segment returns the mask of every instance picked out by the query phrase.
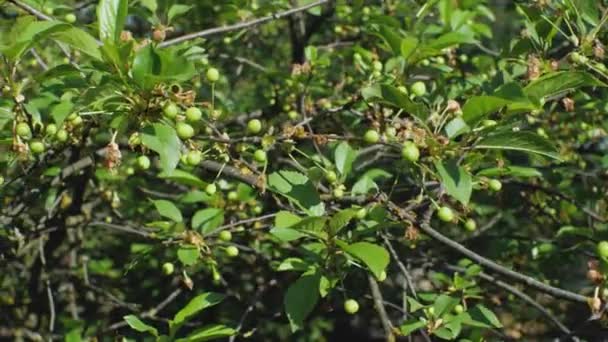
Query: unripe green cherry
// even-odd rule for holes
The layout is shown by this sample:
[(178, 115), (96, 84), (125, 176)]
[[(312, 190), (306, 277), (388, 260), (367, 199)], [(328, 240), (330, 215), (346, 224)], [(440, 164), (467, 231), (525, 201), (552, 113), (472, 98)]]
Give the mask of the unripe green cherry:
[(353, 299), (347, 299), (344, 303), (344, 308), (345, 312), (352, 315), (353, 314), (357, 313), (359, 309), (359, 305), (357, 301)]
[(230, 231), (226, 230), (222, 230), (219, 234), (218, 237), (220, 240), (225, 241), (227, 242), (232, 240), (232, 234)]
[(48, 15), (51, 16), (53, 15), (54, 11), (54, 9), (53, 8), (49, 6), (45, 6), (43, 9), (43, 12)]
[(333, 183), (337, 181), (337, 176), (336, 172), (332, 171), (333, 170), (328, 170), (325, 174), (325, 178), (329, 183)]
[(377, 280), (380, 282), (383, 282), (385, 279), (386, 281), (387, 275), (386, 271), (383, 270), (379, 276)]
[(259, 162), (260, 163), (265, 163), (267, 160), (267, 155), (265, 151), (260, 149), (259, 149), (255, 151), (253, 156), (255, 161)]
[(247, 131), (250, 133), (255, 134), (259, 133), (262, 129), (262, 124), (260, 120), (256, 119), (252, 119), (248, 122), (247, 127)]
[(382, 71), (383, 67), (383, 66), (382, 62), (378, 61), (374, 61), (372, 64), (373, 69), (378, 72)]
[(454, 313), (459, 314), (463, 313), (464, 312), (464, 308), (463, 305), (459, 304), (454, 307)]
[(192, 150), (187, 153), (186, 160), (187, 164), (191, 166), (195, 166), (199, 164), (202, 160), (202, 154), (201, 152), (196, 150)]
[(177, 134), (180, 138), (184, 140), (192, 138), (195, 134), (194, 129), (192, 126), (184, 122), (179, 122), (176, 124), (176, 128)]
[(597, 244), (597, 255), (603, 259), (608, 259), (608, 241), (602, 241)]
[(175, 268), (173, 264), (174, 263), (166, 262), (162, 265), (162, 270), (163, 274), (168, 276), (174, 273)]
[(31, 136), (31, 132), (30, 128), (28, 124), (24, 122), (21, 122), (16, 125), (15, 131), (18, 136), (22, 138), (28, 138)]
[(420, 156), (420, 152), (416, 144), (410, 141), (406, 141), (403, 145), (401, 154), (404, 159), (409, 161), (411, 162), (417, 162)]
[(163, 107), (163, 115), (168, 118), (170, 119), (174, 119), (177, 115), (179, 111), (178, 107), (175, 103), (171, 102), (167, 102)]
[(227, 199), (230, 201), (236, 201), (238, 198), (238, 193), (235, 191), (229, 191), (227, 195)]
[(58, 129), (56, 125), (54, 124), (48, 124), (46, 127), (45, 131), (47, 135), (51, 135), (51, 136), (56, 134)]
[(219, 71), (215, 68), (212, 67), (208, 69), (206, 73), (206, 77), (209, 82), (214, 83), (218, 81), (220, 76)]
[(196, 107), (191, 107), (187, 109), (185, 113), (186, 119), (189, 122), (198, 122), (202, 117), (202, 113), (200, 109)]
[(69, 23), (75, 23), (77, 19), (75, 15), (72, 13), (70, 13), (65, 15), (64, 20)]
[(453, 213), (452, 209), (446, 206), (442, 206), (438, 211), (438, 215), (439, 219), (445, 222), (449, 222), (453, 221), (454, 217), (454, 213)]
[(297, 119), (299, 115), (297, 111), (292, 110), (288, 112), (288, 118), (291, 120), (295, 120)]
[(335, 188), (332, 193), (335, 198), (339, 199), (344, 197), (344, 190), (342, 188), (338, 187), (339, 188)]
[(474, 220), (470, 218), (466, 220), (464, 226), (467, 231), (472, 231), (476, 230), (477, 226), (475, 220)]
[(44, 152), (45, 150), (45, 148), (44, 143), (38, 140), (32, 140), (29, 144), (30, 149), (32, 153), (36, 154), (40, 154)]
[(140, 169), (145, 170), (149, 169), (151, 164), (151, 163), (150, 159), (146, 156), (144, 155), (137, 157), (137, 165)]
[(380, 136), (378, 132), (375, 130), (368, 130), (364, 135), (364, 141), (369, 144), (373, 144), (378, 142), (380, 140)]
[(68, 132), (66, 130), (62, 129), (61, 129), (57, 132), (56, 137), (56, 139), (60, 142), (65, 142), (68, 140), (69, 136)]
[(211, 196), (215, 194), (217, 190), (217, 187), (215, 183), (209, 183), (205, 188), (205, 192), (209, 195)]
[(234, 257), (238, 256), (239, 252), (238, 248), (234, 246), (228, 246), (225, 251), (228, 257), (234, 258)]
[(355, 217), (360, 220), (365, 218), (367, 215), (367, 209), (365, 207), (361, 207), (355, 214)]
[(490, 190), (497, 192), (501, 190), (502, 188), (502, 184), (499, 180), (493, 179), (488, 182), (488, 186)]
[(413, 83), (411, 87), (411, 92), (417, 96), (424, 96), (426, 93), (427, 92), (425, 83), (424, 83), (421, 81), (416, 81), (418, 82)]

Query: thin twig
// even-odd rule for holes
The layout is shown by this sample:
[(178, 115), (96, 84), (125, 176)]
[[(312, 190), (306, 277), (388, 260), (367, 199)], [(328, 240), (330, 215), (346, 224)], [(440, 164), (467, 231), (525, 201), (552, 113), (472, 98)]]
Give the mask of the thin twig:
[(377, 282), (372, 275), (368, 275), (368, 280), (375, 307), (381, 320), (387, 341), (394, 341), (393, 330), (392, 332), (393, 326), (388, 316), (384, 307), (384, 301)]
[(55, 308), (53, 296), (52, 291), (50, 287), (50, 283), (47, 279), (46, 284), (47, 295), (48, 299), (50, 312), (49, 327), (49, 332), (52, 336), (53, 330), (54, 332), (55, 318)]
[(383, 235), (383, 239), (390, 253), (395, 261), (396, 261), (401, 272), (404, 276), (407, 284), (404, 288), (406, 290), (410, 290), (415, 298), (417, 298), (417, 293), (415, 288), (413, 284), (412, 278), (407, 269), (403, 263), (400, 259), (399, 256), (387, 237)]
[(255, 26), (274, 20), (289, 16), (321, 5), (330, 1), (331, 0), (320, 0), (315, 2), (288, 10), (252, 20), (242, 22), (235, 24), (212, 28), (188, 34), (168, 40), (158, 45), (162, 48), (181, 43), (193, 39), (205, 37), (216, 34), (237, 30), (243, 29)]

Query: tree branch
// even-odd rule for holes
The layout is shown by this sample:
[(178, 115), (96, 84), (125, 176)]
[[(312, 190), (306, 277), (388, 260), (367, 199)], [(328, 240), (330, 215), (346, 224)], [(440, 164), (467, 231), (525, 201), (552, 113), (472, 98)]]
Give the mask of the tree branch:
[(329, 2), (331, 0), (321, 0), (302, 6), (256, 19), (235, 24), (212, 28), (188, 34), (175, 38), (171, 39), (157, 45), (162, 48), (181, 43), (190, 40), (210, 36), (216, 34), (252, 27), (274, 20), (289, 16)]
[[(430, 220), (434, 210), (434, 206), (429, 206), (420, 225), (420, 229), (425, 233), (434, 239), (442, 243), (448, 247), (464, 255), (482, 266), (486, 267), (491, 270), (540, 291), (551, 295), (554, 297), (581, 303), (587, 303), (587, 297), (582, 295), (548, 285), (529, 276), (517, 272), (500, 265), (495, 262), (480, 255), (472, 251), (455, 241), (441, 234), (430, 226)], [(389, 209), (399, 218), (413, 220), (410, 215), (393, 202), (387, 201)]]
[(392, 331), (393, 327), (388, 316), (384, 307), (384, 301), (377, 282), (372, 275), (368, 275), (368, 279), (370, 288), (374, 302), (374, 305), (382, 323), (385, 335), (387, 341), (394, 341), (394, 336)]

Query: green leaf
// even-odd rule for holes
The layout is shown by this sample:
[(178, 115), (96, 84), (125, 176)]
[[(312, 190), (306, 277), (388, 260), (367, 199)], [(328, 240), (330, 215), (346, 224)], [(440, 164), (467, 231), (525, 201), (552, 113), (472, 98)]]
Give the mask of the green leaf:
[(352, 166), (353, 161), (357, 158), (357, 153), (346, 141), (342, 141), (336, 148), (334, 152), (334, 158), (337, 169), (341, 175), (346, 176), (350, 173)]
[(101, 53), (97, 41), (91, 35), (84, 31), (75, 27), (71, 27), (51, 35), (51, 38), (61, 42), (65, 43), (95, 59), (100, 60), (102, 59)]
[(333, 215), (330, 219), (328, 224), (330, 231), (331, 235), (336, 235), (342, 228), (346, 227), (349, 223), (355, 216), (358, 209), (350, 208), (348, 209), (344, 209), (339, 211)]
[(221, 226), (224, 222), (224, 213), (223, 209), (217, 208), (208, 208), (197, 211), (192, 218), (192, 228), (200, 230), (204, 234), (209, 232)]
[(408, 336), (412, 333), (426, 326), (425, 322), (418, 319), (411, 319), (407, 321), (400, 327), (401, 332), (404, 336)]
[(470, 131), (470, 128), (462, 118), (458, 117), (457, 117), (447, 123), (445, 127), (445, 131), (446, 133), (448, 138), (452, 139), (457, 137), (462, 134), (466, 133)]
[(503, 167), (488, 168), (480, 171), (475, 175), (480, 176), (492, 177), (505, 176), (510, 176), (523, 178), (542, 177), (542, 173), (535, 168), (519, 166), (507, 166)]
[(560, 160), (560, 158), (555, 147), (546, 139), (534, 133), (522, 131), (517, 132), (507, 131), (493, 134), (481, 139), (474, 147), (477, 149), (493, 149), (512, 150), (538, 154), (555, 159)]
[(27, 16), (18, 19), (11, 30), (10, 34), (2, 36), (2, 41), (0, 44), (0, 52), (6, 57), (11, 60), (16, 60), (34, 44), (41, 41), (50, 34), (61, 32), (71, 28), (71, 26), (65, 23), (57, 21), (35, 21), (34, 17)]
[(274, 226), (278, 228), (288, 228), (292, 226), (301, 221), (300, 217), (290, 212), (286, 211), (279, 211), (276, 215), (274, 221)]
[(151, 44), (147, 45), (136, 52), (132, 68), (132, 76), (137, 85), (144, 89), (151, 89), (155, 83), (149, 76), (160, 74), (162, 66), (160, 57), (156, 52), (154, 48)]
[(153, 203), (160, 215), (164, 217), (168, 218), (176, 222), (182, 222), (183, 219), (180, 210), (171, 202), (167, 200), (154, 200)]
[(284, 260), (283, 260), (279, 266), (277, 267), (277, 271), (305, 271), (309, 268), (309, 264), (305, 261), (299, 258), (288, 258)]
[(211, 340), (215, 339), (224, 338), (235, 335), (237, 332), (236, 330), (230, 327), (224, 325), (218, 324), (213, 324), (202, 327), (196, 330), (184, 338), (177, 339), (176, 342), (198, 342)]
[(322, 216), (314, 216), (312, 217), (307, 217), (303, 219), (299, 222), (290, 227), (292, 229), (308, 234), (325, 239), (327, 235), (325, 231), (325, 226), (329, 218)]
[(274, 172), (268, 176), (268, 185), (271, 190), (280, 194), (288, 198), (310, 215), (319, 216), (325, 212), (324, 205), (316, 189), (310, 180), (302, 173), (291, 171), (282, 170), (280, 171)]
[(151, 326), (146, 324), (143, 322), (137, 317), (133, 315), (128, 315), (123, 317), (123, 318), (130, 327), (135, 330), (139, 332), (147, 332), (155, 336), (158, 336), (158, 332), (157, 329)]
[(448, 329), (445, 327), (440, 327), (439, 329), (435, 330), (434, 330), (432, 334), (440, 338), (444, 339), (451, 340), (455, 337), (452, 332), (452, 331)]
[(99, 29), (99, 36), (102, 41), (107, 41), (118, 42), (125, 23), (128, 12), (128, 0), (100, 0), (100, 1), (97, 7), (97, 14)]
[(427, 118), (429, 114), (426, 108), (423, 104), (413, 102), (408, 96), (400, 91), (394, 86), (386, 84), (376, 84), (363, 89), (362, 90), (363, 98), (369, 101), (373, 101), (375, 99), (379, 99), (378, 102), (402, 109), (411, 114), (423, 120)]
[(74, 105), (69, 101), (63, 101), (52, 107), (51, 112), (50, 114), (54, 121), (57, 125), (61, 125), (67, 116), (72, 113), (72, 112)]
[(159, 154), (161, 167), (165, 173), (170, 174), (175, 168), (179, 162), (180, 156), (180, 149), (181, 143), (175, 131), (175, 129), (167, 125), (159, 123), (156, 123), (151, 126), (146, 127), (143, 131), (142, 136), (142, 143), (147, 147)]
[(390, 260), (389, 254), (385, 248), (368, 242), (360, 242), (349, 245), (341, 246), (343, 250), (365, 264), (370, 270), (376, 278), (380, 278), (382, 271), (384, 271), (388, 265)]
[(450, 32), (445, 34), (444, 34), (433, 40), (424, 45), (426, 46), (424, 47), (439, 50), (456, 45), (465, 44), (472, 44), (476, 43), (476, 41), (473, 36), (473, 35), (460, 32)]
[(472, 176), (462, 167), (457, 165), (456, 160), (452, 160), (444, 163), (440, 161), (435, 162), (435, 166), (441, 179), (441, 182), (447, 193), (465, 205), (467, 205), (470, 199), (472, 191)]
[(181, 184), (201, 187), (204, 187), (207, 183), (203, 182), (200, 178), (186, 171), (176, 169), (170, 172), (163, 172), (157, 175), (159, 176), (157, 177), (169, 180), (174, 181)]
[(410, 36), (405, 38), (401, 41), (400, 52), (401, 52), (401, 56), (407, 60), (415, 51), (419, 43), (418, 39)]
[(440, 317), (447, 313), (451, 312), (452, 309), (461, 301), (457, 298), (452, 297), (442, 294), (435, 299), (433, 306), (436, 317)]
[(487, 115), (497, 111), (503, 107), (508, 105), (515, 104), (526, 106), (531, 105), (529, 100), (524, 93), (520, 85), (516, 83), (507, 83), (498, 89), (491, 95), (475, 96), (470, 98), (465, 104), (462, 109), (463, 113), (463, 119), (467, 124), (471, 125), (477, 122)]
[(302, 328), (305, 319), (312, 311), (316, 305), (319, 297), (320, 276), (317, 274), (303, 274), (297, 281), (290, 285), (284, 297), (284, 309), (289, 320), (292, 331), (295, 331)]
[(168, 21), (170, 23), (172, 23), (174, 19), (186, 13), (191, 10), (193, 6), (189, 5), (173, 4), (170, 8), (167, 15)]
[(400, 55), (401, 51), (401, 37), (399, 33), (395, 31), (396, 29), (391, 28), (385, 25), (380, 25), (378, 35), (383, 38), (386, 43), (392, 51), (394, 55)]
[(170, 322), (170, 329), (173, 334), (178, 330), (181, 325), (182, 325), (193, 316), (199, 312), (207, 308), (215, 305), (221, 302), (225, 297), (223, 294), (215, 293), (211, 292), (207, 292), (199, 295), (194, 298), (183, 308), (178, 312)]
[(200, 255), (199, 249), (195, 246), (184, 246), (186, 247), (182, 247), (177, 250), (177, 255), (180, 262), (186, 266), (190, 266), (196, 264)]
[(607, 85), (590, 74), (582, 71), (561, 71), (547, 74), (533, 81), (524, 88), (524, 92), (529, 96), (538, 99), (558, 94), (562, 92), (575, 89), (586, 86), (595, 86), (606, 87)]
[(488, 309), (484, 306), (479, 304), (473, 308), (468, 310), (467, 312), (470, 316), (470, 320), (463, 320), (463, 324), (474, 325), (484, 327), (488, 327), (501, 328), (502, 324), (492, 311)]
[(279, 239), (285, 242), (288, 242), (296, 240), (308, 236), (294, 229), (288, 228), (274, 228), (272, 229), (271, 229), (270, 233)]

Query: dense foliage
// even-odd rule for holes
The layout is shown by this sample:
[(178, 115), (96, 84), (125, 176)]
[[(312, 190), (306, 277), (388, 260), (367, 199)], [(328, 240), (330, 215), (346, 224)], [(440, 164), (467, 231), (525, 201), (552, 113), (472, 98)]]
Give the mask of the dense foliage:
[(98, 340), (201, 341), (213, 339), (274, 341), (447, 340), (473, 341), (550, 339), (598, 341), (605, 338), (608, 262), (608, 96), (604, 46), (608, 11), (603, 1), (587, 0), (488, 1), (484, 0), (386, 1), (220, 0), (0, 0), (0, 333), (6, 340)]

